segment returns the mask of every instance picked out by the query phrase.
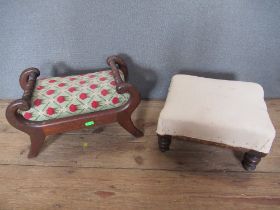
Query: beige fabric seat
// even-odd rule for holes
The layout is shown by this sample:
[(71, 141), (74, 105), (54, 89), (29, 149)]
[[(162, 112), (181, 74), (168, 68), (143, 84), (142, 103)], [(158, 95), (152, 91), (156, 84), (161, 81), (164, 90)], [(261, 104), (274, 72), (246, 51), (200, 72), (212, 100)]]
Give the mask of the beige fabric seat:
[(178, 74), (173, 77), (171, 83), (165, 105), (160, 114), (157, 130), (158, 135), (184, 136), (213, 142), (231, 146), (249, 149), (264, 153), (268, 153), (275, 137), (275, 130), (269, 117), (264, 99), (264, 95), (263, 88), (258, 84), (247, 82), (221, 80), (205, 78), (195, 76), (183, 75)]

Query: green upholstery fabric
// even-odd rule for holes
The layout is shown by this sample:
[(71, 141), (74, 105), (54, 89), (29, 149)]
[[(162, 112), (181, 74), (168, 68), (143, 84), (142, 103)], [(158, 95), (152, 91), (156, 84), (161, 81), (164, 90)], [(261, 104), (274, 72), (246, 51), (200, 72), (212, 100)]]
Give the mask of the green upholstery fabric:
[[(36, 85), (33, 93), (32, 102), (32, 107), (27, 111), (20, 111), (19, 113), (26, 119), (34, 121), (43, 121), (53, 119), (62, 118), (70, 116), (94, 112), (104, 110), (112, 109), (120, 106), (127, 102), (129, 98), (129, 94), (118, 94), (116, 91), (116, 85), (110, 69), (98, 72), (80, 75), (61, 77), (54, 77), (42, 79), (37, 79)], [(120, 72), (123, 79), (123, 76), (121, 70)]]

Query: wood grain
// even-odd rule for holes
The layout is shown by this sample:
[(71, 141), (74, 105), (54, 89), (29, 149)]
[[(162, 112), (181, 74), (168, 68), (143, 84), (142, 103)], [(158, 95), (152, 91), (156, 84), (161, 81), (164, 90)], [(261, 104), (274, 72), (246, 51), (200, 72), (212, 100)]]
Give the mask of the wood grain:
[(0, 166), (0, 206), (4, 209), (12, 208), (17, 209), (105, 209), (184, 209), (190, 207), (193, 209), (275, 209), (280, 206), (279, 183), (279, 176), (272, 173), (204, 173), (169, 171), (136, 170), (120, 169), (100, 169), (68, 167), (48, 167), (16, 166)]
[(4, 117), (5, 108), (10, 101), (0, 100), (0, 209), (133, 209), (280, 209), (280, 134), (280, 100), (267, 100), (270, 115), (277, 132), (277, 137), (273, 145), (271, 153), (261, 161), (256, 171), (252, 173), (245, 172), (240, 163), (241, 153), (235, 153), (229, 149), (206, 145), (188, 141), (178, 138), (173, 141), (170, 151), (163, 154), (158, 150), (157, 139), (155, 132), (158, 115), (163, 106), (163, 101), (143, 101), (133, 115), (136, 125), (145, 131), (145, 136), (136, 140), (117, 124), (72, 132), (61, 135), (51, 136), (46, 141), (45, 148), (38, 157), (30, 160), (26, 156), (30, 142), (27, 135), (9, 126)]

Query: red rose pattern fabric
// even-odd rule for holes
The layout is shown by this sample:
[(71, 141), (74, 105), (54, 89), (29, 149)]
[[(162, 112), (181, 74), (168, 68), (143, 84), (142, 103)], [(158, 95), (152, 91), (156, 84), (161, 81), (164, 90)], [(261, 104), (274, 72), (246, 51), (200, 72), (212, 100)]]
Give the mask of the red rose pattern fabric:
[[(75, 76), (57, 77), (38, 79), (33, 93), (31, 110), (26, 111), (20, 111), (19, 113), (26, 119), (36, 121), (41, 121), (53, 119), (94, 112), (104, 110), (112, 109), (120, 106), (127, 102), (129, 98), (129, 94), (118, 94), (116, 91), (116, 85), (110, 69), (98, 72)], [(122, 72), (120, 71), (122, 78), (124, 78)]]

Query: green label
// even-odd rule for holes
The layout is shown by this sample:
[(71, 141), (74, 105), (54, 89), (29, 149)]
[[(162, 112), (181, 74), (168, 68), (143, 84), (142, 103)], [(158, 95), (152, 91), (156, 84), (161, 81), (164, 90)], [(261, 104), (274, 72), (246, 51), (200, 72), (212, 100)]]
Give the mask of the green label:
[(85, 126), (92, 126), (96, 123), (93, 121), (87, 121), (89, 122), (85, 122)]

